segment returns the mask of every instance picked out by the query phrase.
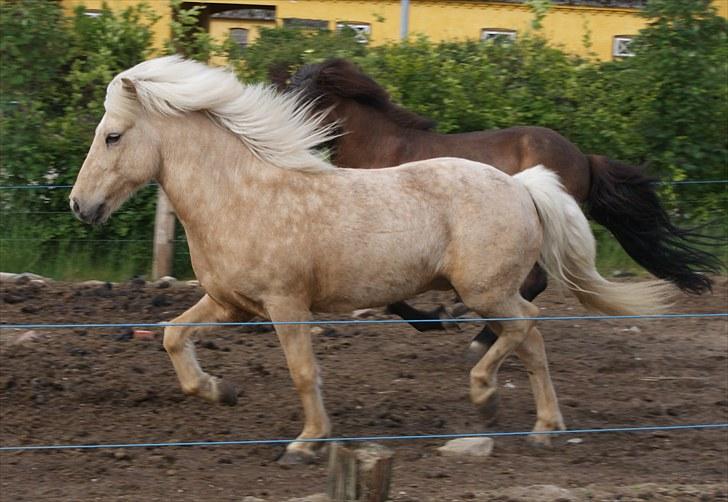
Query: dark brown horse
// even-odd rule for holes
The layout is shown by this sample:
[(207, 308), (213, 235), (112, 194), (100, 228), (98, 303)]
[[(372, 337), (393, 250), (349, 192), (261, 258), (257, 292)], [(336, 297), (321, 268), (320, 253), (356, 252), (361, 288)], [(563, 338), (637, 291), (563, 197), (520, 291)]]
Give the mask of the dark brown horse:
[[(558, 174), (569, 193), (584, 205), (587, 215), (610, 230), (625, 250), (634, 260), (656, 276), (670, 281), (686, 292), (699, 294), (711, 289), (711, 280), (703, 273), (716, 273), (722, 268), (718, 257), (696, 247), (704, 238), (693, 231), (679, 228), (672, 224), (655, 191), (653, 178), (646, 176), (641, 169), (598, 155), (585, 155), (571, 142), (553, 130), (540, 127), (521, 127), (456, 134), (443, 134), (433, 131), (434, 123), (391, 102), (387, 92), (376, 82), (347, 60), (335, 59), (301, 68), (286, 87), (285, 78), (272, 76), (278, 87), (298, 92), (317, 103), (319, 110), (330, 109), (329, 118), (338, 121), (343, 134), (333, 142), (331, 162), (340, 167), (369, 169), (393, 166), (407, 162), (437, 157), (454, 156), (490, 164), (507, 173), (514, 174), (540, 163)], [(529, 302), (546, 288), (546, 274), (536, 266), (520, 290)], [(437, 318), (433, 314), (420, 312), (403, 303), (390, 305), (390, 311), (407, 319)], [(494, 342), (495, 336), (486, 328), (476, 340), (487, 346)], [(414, 323), (417, 330), (443, 329), (440, 323)]]

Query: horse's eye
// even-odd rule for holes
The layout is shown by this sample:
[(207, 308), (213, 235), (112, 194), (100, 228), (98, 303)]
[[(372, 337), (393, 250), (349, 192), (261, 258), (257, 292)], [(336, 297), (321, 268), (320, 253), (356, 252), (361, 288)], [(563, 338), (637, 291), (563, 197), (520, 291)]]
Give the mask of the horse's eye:
[(105, 141), (107, 145), (111, 145), (116, 143), (120, 140), (121, 136), (121, 134), (117, 133), (111, 133), (106, 136), (106, 140)]

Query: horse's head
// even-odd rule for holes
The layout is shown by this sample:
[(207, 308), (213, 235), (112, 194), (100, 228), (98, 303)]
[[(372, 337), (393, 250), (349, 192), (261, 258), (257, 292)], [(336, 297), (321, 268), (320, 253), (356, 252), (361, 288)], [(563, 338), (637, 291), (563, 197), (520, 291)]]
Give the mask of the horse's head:
[(96, 129), (94, 140), (79, 173), (70, 195), (71, 209), (80, 220), (92, 224), (102, 223), (140, 187), (158, 175), (161, 159), (159, 134), (150, 121), (150, 113), (144, 112), (136, 99), (136, 91), (132, 80), (125, 78), (118, 78), (113, 80), (109, 87), (105, 104), (106, 112)]
[[(377, 111), (383, 119), (401, 127), (428, 130), (434, 128), (435, 122), (411, 112), (392, 102), (386, 89), (351, 62), (343, 59), (331, 59), (320, 63), (303, 66), (291, 78), (286, 90), (299, 93), (306, 100), (314, 100), (319, 110), (331, 109), (330, 117), (343, 122), (362, 107)], [(281, 82), (276, 83), (280, 88)]]

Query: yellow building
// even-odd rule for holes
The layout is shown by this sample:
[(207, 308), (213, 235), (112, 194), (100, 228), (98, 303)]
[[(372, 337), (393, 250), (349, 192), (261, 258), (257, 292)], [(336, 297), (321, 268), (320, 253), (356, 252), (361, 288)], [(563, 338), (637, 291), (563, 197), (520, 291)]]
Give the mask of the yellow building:
[[(243, 46), (255, 41), (260, 27), (285, 26), (299, 28), (335, 30), (347, 26), (360, 33), (363, 42), (378, 44), (399, 40), (401, 33), (402, 7), (400, 1), (390, 0), (257, 0), (253, 2), (242, 2), (238, 0), (197, 1), (183, 3), (184, 7), (199, 5), (204, 7), (201, 23), (220, 42), (230, 35)], [(605, 60), (629, 55), (629, 41), (647, 22), (637, 12), (646, 0), (553, 0), (551, 8), (543, 20), (542, 34), (553, 44), (568, 52), (581, 55), (594, 54), (600, 59)], [(534, 12), (523, 0), (486, 1), (482, 0), (411, 0), (409, 4), (408, 35), (424, 34), (434, 41), (515, 37), (531, 29)], [(162, 18), (157, 24), (156, 42), (159, 46), (167, 38), (172, 15), (169, 0), (146, 0)], [(68, 12), (81, 3), (92, 11), (100, 8), (103, 0), (60, 0)], [(138, 3), (143, 0), (105, 0), (112, 9), (119, 9)], [(728, 17), (728, 0), (713, 0), (721, 16)]]

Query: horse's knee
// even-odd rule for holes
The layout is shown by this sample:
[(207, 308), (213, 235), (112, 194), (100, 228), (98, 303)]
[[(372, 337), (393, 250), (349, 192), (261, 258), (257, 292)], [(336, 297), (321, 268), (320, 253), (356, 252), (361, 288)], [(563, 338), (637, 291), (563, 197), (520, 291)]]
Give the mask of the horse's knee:
[(320, 385), (320, 376), (319, 371), (316, 365), (306, 365), (299, 367), (291, 368), (290, 372), (296, 389), (300, 392), (307, 392), (312, 390)]
[(171, 354), (179, 352), (184, 349), (185, 343), (185, 337), (184, 328), (175, 326), (171, 326), (164, 329), (163, 346), (168, 353)]

